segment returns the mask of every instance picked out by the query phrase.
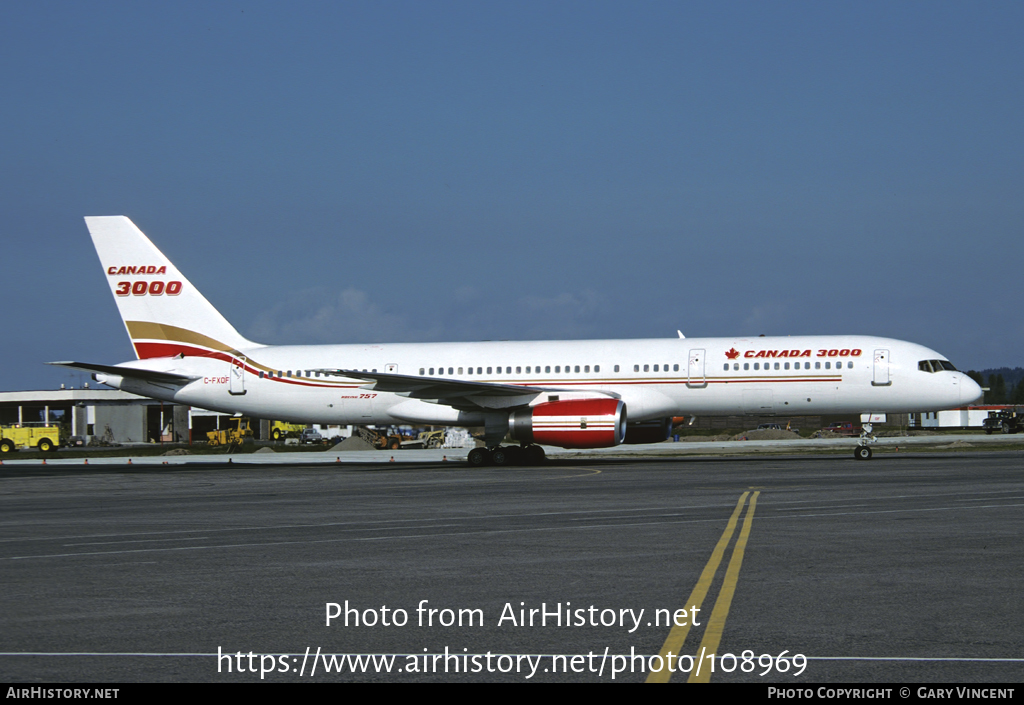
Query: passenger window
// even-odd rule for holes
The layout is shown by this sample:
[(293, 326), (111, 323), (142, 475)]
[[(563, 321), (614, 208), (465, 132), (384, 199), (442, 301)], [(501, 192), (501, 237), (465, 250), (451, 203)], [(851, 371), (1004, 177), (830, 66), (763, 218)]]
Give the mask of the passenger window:
[(467, 368), (467, 373), (470, 375), (474, 374), (473, 373), (473, 369), (474, 368), (471, 367)]
[(848, 361), (847, 366), (848, 369), (853, 369), (853, 361)]
[(511, 366), (507, 366), (506, 369), (506, 374), (511, 374), (512, 372), (512, 368)]
[(588, 365), (584, 367), (584, 373), (589, 373), (590, 371), (590, 366)]
[(483, 369), (482, 367), (478, 367), (477, 370), (477, 374), (483, 374)]
[(649, 365), (645, 364), (643, 367), (643, 371), (646, 372), (650, 371), (649, 370)]
[(826, 361), (825, 364), (825, 369), (830, 369), (830, 362)]
[(551, 369), (550, 366), (545, 366), (545, 373), (550, 373)]
[(725, 362), (723, 370), (728, 371), (729, 369), (729, 364)]
[(261, 371), (259, 373), (259, 378), (262, 379), (264, 378), (264, 373), (265, 372)]
[(790, 364), (791, 363), (788, 362), (784, 363), (784, 368), (785, 370), (789, 370), (790, 368)]
[(821, 369), (821, 363), (820, 361), (816, 361), (815, 364), (815, 369)]
[(458, 373), (459, 375), (463, 375), (464, 374), (462, 366), (458, 368)]
[(516, 369), (516, 374), (521, 374), (521, 366), (517, 366)]
[(433, 374), (434, 376), (434, 368), (429, 368), (429, 370), (428, 374), (432, 376)]
[(492, 374), (492, 367), (487, 367), (487, 374)]
[(578, 365), (576, 365), (574, 369), (575, 374), (580, 372), (580, 366)]
[(420, 368), (419, 371), (419, 375), (421, 375), (421, 376), (425, 374), (425, 368)]
[(655, 364), (653, 367), (653, 371), (656, 372), (660, 371), (659, 370), (659, 365)]
[(733, 367), (734, 371), (738, 371), (739, 369), (739, 363), (734, 363), (734, 365)]
[(754, 366), (754, 370), (759, 370), (759, 363), (754, 363), (753, 368)]
[(634, 372), (639, 372), (639, 365), (634, 365)]
[(775, 370), (779, 370), (780, 368), (780, 363), (776, 362), (774, 364), (774, 368)]
[(599, 373), (600, 371), (600, 367), (599, 365), (595, 365), (594, 367), (594, 371), (595, 373)]
[(561, 369), (560, 366), (555, 366), (555, 373), (560, 373)]
[(746, 371), (749, 370), (749, 363), (744, 363), (743, 369)]

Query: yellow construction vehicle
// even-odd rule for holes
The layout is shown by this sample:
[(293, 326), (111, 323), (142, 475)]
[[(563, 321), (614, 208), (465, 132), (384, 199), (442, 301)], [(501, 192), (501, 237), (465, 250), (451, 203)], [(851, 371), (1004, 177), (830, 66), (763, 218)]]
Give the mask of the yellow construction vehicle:
[(0, 426), (0, 453), (11, 453), (21, 448), (36, 448), (43, 452), (50, 452), (56, 450), (61, 444), (60, 426), (36, 426), (14, 425), (12, 426)]
[(291, 437), (298, 438), (305, 428), (305, 424), (298, 424), (281, 421), (272, 421), (270, 428), (270, 435), (273, 440), (277, 441)]
[(235, 445), (243, 443), (247, 439), (252, 439), (252, 431), (250, 427), (248, 419), (239, 417), (231, 420), (236, 422), (236, 427), (232, 429), (212, 431), (207, 433), (208, 441), (210, 446), (229, 445)]

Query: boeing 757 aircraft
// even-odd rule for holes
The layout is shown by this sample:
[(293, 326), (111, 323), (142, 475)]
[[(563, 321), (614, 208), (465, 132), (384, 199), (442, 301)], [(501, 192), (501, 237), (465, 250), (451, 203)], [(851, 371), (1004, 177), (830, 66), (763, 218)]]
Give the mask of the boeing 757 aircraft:
[[(670, 432), (672, 417), (688, 415), (804, 415), (919, 412), (960, 407), (980, 399), (982, 389), (937, 352), (913, 343), (864, 335), (732, 338), (603, 340), (269, 346), (244, 339), (126, 216), (104, 216), (85, 219), (138, 360), (112, 365), (71, 362), (52, 363), (91, 371), (98, 382), (146, 397), (233, 414), (320, 424), (418, 424), (483, 427), (486, 446), (469, 452), (470, 464), (532, 464), (544, 461), (543, 444), (571, 448), (596, 448), (664, 440)], [(869, 427), (854, 451), (858, 459), (870, 458)], [(500, 445), (507, 436), (520, 445)]]

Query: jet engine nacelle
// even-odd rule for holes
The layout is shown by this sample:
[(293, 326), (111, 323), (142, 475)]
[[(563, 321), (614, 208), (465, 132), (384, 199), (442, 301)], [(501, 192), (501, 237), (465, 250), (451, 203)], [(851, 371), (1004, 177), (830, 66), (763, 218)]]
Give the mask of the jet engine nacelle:
[(625, 405), (621, 400), (609, 398), (596, 398), (548, 402), (515, 411), (509, 415), (509, 432), (512, 439), (524, 443), (535, 443), (570, 448), (593, 448), (612, 447), (623, 442), (626, 430), (626, 414)]

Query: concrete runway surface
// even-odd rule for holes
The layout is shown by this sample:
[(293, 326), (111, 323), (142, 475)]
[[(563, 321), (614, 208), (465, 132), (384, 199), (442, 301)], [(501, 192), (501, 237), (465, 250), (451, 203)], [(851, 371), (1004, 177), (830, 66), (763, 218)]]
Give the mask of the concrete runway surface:
[(1021, 451), (877, 454), (869, 463), (842, 456), (554, 458), (543, 468), (471, 468), (453, 463), (235, 467), (11, 466), (0, 471), (0, 558), (5, 609), (0, 614), (0, 678), (8, 682), (259, 681), (595, 681), (696, 680), (780, 683), (1018, 682), (1024, 674), (1024, 550), (1024, 484)]

